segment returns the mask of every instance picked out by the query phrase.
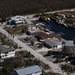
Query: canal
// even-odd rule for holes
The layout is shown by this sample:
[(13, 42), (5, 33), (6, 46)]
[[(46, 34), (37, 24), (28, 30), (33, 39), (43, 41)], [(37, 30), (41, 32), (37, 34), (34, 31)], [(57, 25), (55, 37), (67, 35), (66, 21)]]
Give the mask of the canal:
[(47, 26), (53, 31), (56, 33), (63, 33), (64, 35), (62, 37), (67, 40), (74, 40), (75, 38), (75, 30), (69, 29), (71, 28), (66, 28), (66, 27), (62, 25), (58, 25), (55, 21), (51, 20), (49, 21)]

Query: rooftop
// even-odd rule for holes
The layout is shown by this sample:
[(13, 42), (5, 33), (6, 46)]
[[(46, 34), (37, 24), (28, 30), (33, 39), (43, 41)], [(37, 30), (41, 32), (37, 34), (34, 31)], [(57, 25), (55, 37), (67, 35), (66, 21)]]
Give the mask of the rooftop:
[(12, 19), (10, 20), (23, 20), (25, 18), (22, 16), (15, 16), (10, 18)]
[(40, 72), (42, 71), (40, 67), (37, 65), (33, 65), (35, 66), (32, 66), (20, 69), (15, 70), (18, 74), (19, 75), (28, 75), (33, 73)]
[(43, 39), (52, 38), (56, 36), (56, 34), (54, 33), (55, 32), (51, 33), (48, 34), (44, 32), (40, 32), (36, 35), (40, 38)]
[(39, 30), (41, 29), (34, 27), (36, 26), (31, 26), (33, 27), (29, 27), (28, 30), (30, 33), (37, 32), (41, 31)]
[(59, 45), (63, 44), (61, 42), (57, 42), (53, 40), (45, 40), (44, 42), (49, 45), (52, 46)]
[(66, 41), (65, 44), (65, 46), (74, 46), (74, 42), (72, 41)]

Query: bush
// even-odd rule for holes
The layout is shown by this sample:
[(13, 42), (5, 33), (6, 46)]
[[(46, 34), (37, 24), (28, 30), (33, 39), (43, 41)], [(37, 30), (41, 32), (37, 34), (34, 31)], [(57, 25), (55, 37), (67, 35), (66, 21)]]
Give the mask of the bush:
[(64, 64), (66, 65), (61, 65), (61, 69), (65, 71), (66, 72), (70, 73), (75, 72), (75, 66), (68, 64)]

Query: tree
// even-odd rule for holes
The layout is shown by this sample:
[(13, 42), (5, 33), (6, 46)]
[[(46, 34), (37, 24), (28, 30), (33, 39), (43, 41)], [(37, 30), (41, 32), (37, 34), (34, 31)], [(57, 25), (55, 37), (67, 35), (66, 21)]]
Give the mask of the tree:
[(69, 19), (65, 19), (65, 23), (69, 24), (73, 24), (73, 21)]
[(33, 46), (34, 45), (34, 41), (31, 41), (31, 45)]
[(61, 69), (65, 71), (65, 73), (66, 71), (68, 75), (69, 74), (75, 72), (75, 66), (68, 64), (64, 64), (66, 65), (61, 65)]
[(65, 45), (62, 50), (63, 51), (63, 55), (66, 56), (70, 56), (74, 53), (74, 49), (72, 48), (73, 49), (68, 49)]
[(48, 11), (53, 11), (51, 10), (55, 11), (53, 10), (67, 9), (74, 8), (75, 6), (75, 0), (30, 0), (32, 1), (28, 0), (21, 0), (23, 1), (19, 0), (18, 1), (16, 0), (6, 0), (8, 1), (4, 0), (3, 1), (1, 0), (0, 1), (0, 16), (7, 17), (7, 16), (16, 15), (20, 15), (18, 14), (22, 15), (25, 14), (38, 13)]
[(38, 48), (42, 48), (43, 47), (42, 43), (38, 43)]
[(53, 53), (51, 51), (47, 51), (49, 52), (44, 56), (51, 56)]
[(2, 17), (1, 20), (2, 23), (6, 21), (5, 17)]

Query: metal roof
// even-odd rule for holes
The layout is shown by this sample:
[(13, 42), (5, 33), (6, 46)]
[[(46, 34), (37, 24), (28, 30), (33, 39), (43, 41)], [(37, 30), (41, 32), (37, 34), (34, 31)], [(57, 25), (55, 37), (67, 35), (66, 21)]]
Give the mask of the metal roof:
[(25, 18), (22, 16), (16, 15), (18, 16), (15, 16), (11, 17), (11, 20), (19, 20), (19, 19), (23, 20)]
[(20, 69), (14, 70), (16, 71), (18, 75), (27, 75), (39, 72), (42, 72), (41, 68), (37, 65), (33, 65), (35, 66), (32, 66)]
[(53, 40), (45, 40), (44, 42), (50, 46), (61, 45), (62, 43), (61, 42), (57, 42)]
[(65, 46), (74, 46), (74, 42), (72, 41), (66, 41)]

